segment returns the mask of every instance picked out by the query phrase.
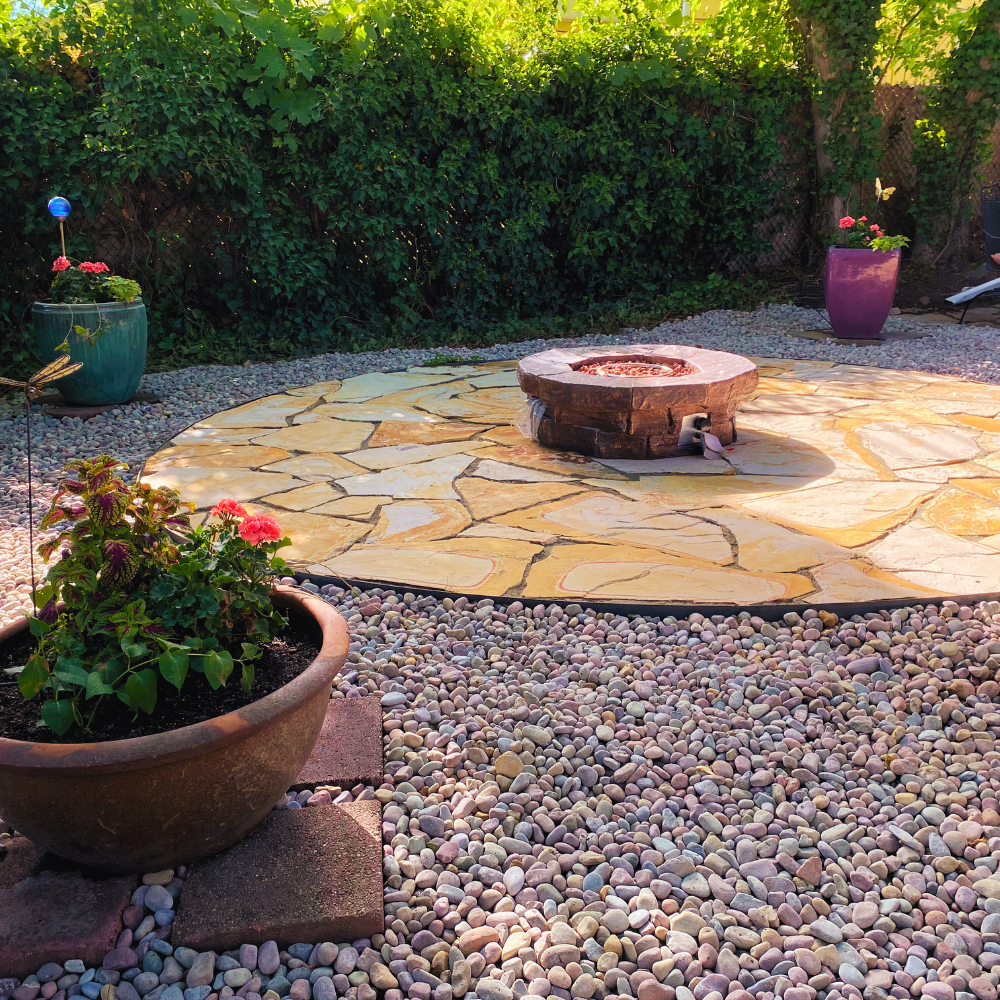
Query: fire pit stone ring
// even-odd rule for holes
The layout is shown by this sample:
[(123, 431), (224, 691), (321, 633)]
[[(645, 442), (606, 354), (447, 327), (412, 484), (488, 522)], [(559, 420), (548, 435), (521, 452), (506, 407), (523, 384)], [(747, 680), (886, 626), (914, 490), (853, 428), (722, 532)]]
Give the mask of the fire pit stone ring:
[[(679, 345), (634, 345), (611, 349), (583, 348), (550, 350), (522, 358), (517, 370), (521, 390), (547, 404), (537, 433), (540, 445), (606, 458), (652, 459), (678, 454), (678, 445), (684, 417), (702, 413), (710, 418), (711, 429), (724, 445), (735, 440), (735, 410), (741, 401), (754, 392), (758, 381), (757, 367), (740, 355)], [(649, 373), (650, 367), (662, 373)]]

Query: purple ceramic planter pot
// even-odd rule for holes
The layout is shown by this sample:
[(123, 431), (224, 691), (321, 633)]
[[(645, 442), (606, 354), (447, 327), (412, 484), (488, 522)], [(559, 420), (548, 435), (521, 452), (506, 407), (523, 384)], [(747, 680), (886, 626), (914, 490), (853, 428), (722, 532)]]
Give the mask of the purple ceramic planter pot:
[(825, 274), (825, 298), (830, 323), (836, 336), (843, 339), (878, 339), (892, 306), (899, 272), (901, 251), (897, 249), (888, 252), (833, 246), (828, 249)]

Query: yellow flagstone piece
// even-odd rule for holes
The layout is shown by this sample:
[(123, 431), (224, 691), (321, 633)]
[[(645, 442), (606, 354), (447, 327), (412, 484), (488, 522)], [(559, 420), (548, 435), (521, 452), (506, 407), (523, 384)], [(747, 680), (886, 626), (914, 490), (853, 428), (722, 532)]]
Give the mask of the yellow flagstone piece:
[(345, 452), (358, 450), (374, 429), (374, 424), (362, 422), (320, 419), (282, 428), (261, 438), (256, 439), (256, 443), (286, 448), (291, 451), (310, 452)]
[(408, 422), (384, 421), (378, 427), (368, 442), (368, 447), (372, 448), (404, 444), (432, 444), (452, 441), (467, 440), (484, 429), (481, 425), (452, 421), (435, 424)]
[(420, 543), (453, 537), (461, 532), (471, 524), (471, 518), (462, 504), (455, 501), (407, 500), (381, 506), (378, 521), (365, 542), (370, 545), (379, 544), (397, 545), (407, 543)]
[(960, 462), (952, 465), (929, 466), (895, 470), (895, 478), (907, 481), (945, 484), (956, 479), (971, 478), (1000, 478), (1000, 470), (972, 462)]
[(337, 391), (340, 387), (342, 383), (338, 380), (326, 380), (298, 388), (290, 389), (285, 391), (288, 395), (309, 396), (323, 396), (327, 393), (331, 393)]
[(984, 432), (979, 436), (978, 441), (981, 450), (987, 454), (1000, 451), (1000, 434), (996, 434), (989, 432)]
[(482, 523), (473, 526), (463, 531), (459, 537), (465, 538), (474, 537), (492, 537), (537, 542), (543, 545), (553, 544), (558, 537), (550, 533), (536, 532), (521, 528), (498, 524)]
[(576, 598), (583, 597), (639, 601), (652, 603), (690, 600), (745, 603), (792, 599), (814, 590), (813, 584), (804, 576), (785, 574), (752, 574), (692, 563), (647, 548), (593, 544), (563, 545), (553, 547), (547, 555), (532, 565), (524, 587), (526, 596), (541, 598)]
[(431, 546), (378, 546), (355, 548), (328, 562), (329, 570), (348, 579), (385, 581), (400, 584), (430, 587), (497, 597), (520, 585), (525, 569), (543, 546), (522, 541), (494, 538), (458, 538), (435, 543)]
[(994, 434), (1000, 433), (1000, 420), (988, 417), (965, 413), (956, 413), (952, 419), (958, 423), (984, 431), (990, 432)]
[(1000, 386), (974, 382), (955, 378), (944, 378), (926, 386), (917, 393), (918, 398), (930, 405), (930, 400), (954, 400), (967, 401), (979, 404), (995, 403), (1000, 410)]
[(521, 438), (522, 443), (511, 447), (497, 446), (481, 450), (476, 453), (479, 459), (491, 459), (501, 463), (574, 477), (584, 476), (610, 480), (624, 480), (625, 476), (606, 466), (588, 456), (567, 452), (557, 452), (543, 447), (534, 442)]
[(561, 474), (541, 471), (501, 462), (490, 459), (481, 459), (470, 474), (476, 477), (501, 482), (566, 482), (568, 477)]
[(471, 455), (458, 454), (418, 464), (401, 466), (376, 473), (368, 473), (337, 481), (338, 485), (350, 495), (389, 495), (399, 499), (460, 499), (452, 485), (453, 480), (463, 472), (474, 459)]
[(875, 480), (879, 478), (878, 472), (847, 446), (843, 433), (830, 430), (803, 431), (803, 438), (752, 430), (740, 431), (738, 442), (732, 449), (726, 451), (726, 459), (739, 474), (793, 476), (814, 479), (831, 476), (854, 480)]
[(966, 461), (975, 458), (979, 450), (975, 432), (954, 426), (914, 426), (900, 423), (876, 422), (858, 428), (855, 433), (862, 445), (892, 469), (915, 468)]
[(485, 520), (521, 508), (531, 507), (582, 491), (583, 487), (573, 483), (537, 483), (517, 484), (506, 482), (502, 483), (473, 477), (463, 477), (454, 483), (475, 520)]
[(890, 574), (874, 569), (862, 560), (848, 560), (813, 569), (813, 577), (821, 589), (813, 601), (846, 602), (892, 599), (926, 595), (933, 592)]
[(796, 532), (761, 518), (752, 517), (742, 512), (720, 507), (698, 509), (695, 513), (731, 532), (737, 543), (737, 563), (743, 570), (786, 573), (825, 563), (851, 558), (850, 552), (821, 538)]
[(908, 397), (898, 399), (881, 400), (875, 403), (859, 401), (862, 405), (841, 415), (834, 426), (845, 430), (858, 428), (882, 421), (896, 424), (934, 427), (941, 426), (954, 426), (954, 419), (939, 413)]
[(335, 479), (363, 472), (362, 468), (334, 453), (309, 453), (290, 458), (267, 467), (267, 471), (290, 473), (306, 480), (322, 480)]
[(161, 449), (147, 460), (146, 467), (150, 471), (175, 467), (195, 467), (219, 469), (254, 469), (288, 457), (290, 453), (280, 448), (249, 445), (213, 444), (187, 445)]
[(411, 373), (420, 373), (431, 371), (448, 375), (452, 377), (465, 377), (471, 375), (484, 374), (492, 370), (496, 370), (495, 365), (508, 366), (513, 362), (505, 362), (479, 363), (444, 365), (436, 365), (430, 368), (420, 367), (412, 367), (406, 370)]
[(455, 376), (438, 369), (422, 369), (424, 370), (391, 373), (371, 372), (343, 380), (335, 390), (321, 392), (327, 402), (364, 402), (408, 390), (454, 380)]
[(349, 453), (345, 457), (363, 468), (378, 471), (430, 461), (461, 453), (474, 454), (478, 448), (489, 447), (489, 442), (469, 441), (458, 441), (433, 444), (403, 444), (362, 450)]
[(518, 511), (494, 518), (494, 522), (544, 532), (554, 533), (566, 538), (597, 542), (602, 540), (649, 546), (712, 563), (727, 564), (733, 561), (732, 549), (721, 528), (698, 518), (598, 492), (590, 492), (523, 511)]
[[(707, 459), (701, 455), (696, 456), (682, 456), (645, 460), (623, 459), (596, 459), (601, 465), (619, 472), (632, 475), (666, 474), (681, 475), (711, 475), (718, 476), (735, 474), (728, 461), (716, 459)], [(726, 457), (730, 457), (731, 449), (726, 448)]]
[(784, 416), (826, 416), (849, 411), (857, 407), (865, 405), (863, 401), (853, 399), (811, 395), (803, 396), (774, 393), (755, 397), (744, 401), (740, 405), (737, 412), (737, 427), (742, 427), (747, 416), (754, 415), (771, 415), (777, 418)]
[(719, 503), (737, 504), (750, 500), (799, 490), (810, 485), (812, 481), (788, 477), (766, 476), (728, 476), (724, 477), (688, 475), (682, 476), (652, 475), (642, 477), (638, 480), (608, 484), (596, 479), (584, 478), (581, 482), (598, 489), (611, 489), (632, 499), (646, 502), (665, 509), (686, 509), (705, 506), (713, 506)]
[(267, 397), (229, 410), (223, 411), (200, 423), (199, 426), (217, 428), (260, 427), (283, 427), (287, 425), (287, 418), (306, 410), (319, 401), (319, 396), (293, 396), (281, 394)]
[(441, 417), (450, 417), (477, 423), (494, 424), (515, 419), (527, 398), (519, 388), (491, 388), (476, 390), (467, 382), (454, 382), (439, 386), (397, 394), (392, 401), (431, 412)]
[(212, 428), (196, 424), (179, 433), (170, 443), (171, 446), (206, 445), (248, 445), (256, 435), (268, 433), (266, 428)]
[(818, 388), (816, 385), (797, 379), (780, 380), (776, 378), (762, 377), (755, 391), (756, 396), (765, 396), (773, 394), (801, 396), (815, 394)]
[(1000, 412), (1000, 400), (996, 401), (986, 400), (981, 401), (971, 400), (951, 400), (928, 397), (922, 392), (917, 395), (921, 405), (935, 413), (943, 415), (959, 415), (989, 417), (996, 417)]
[(516, 366), (508, 370), (467, 378), (470, 384), (477, 388), (519, 387)]
[(330, 502), (314, 509), (312, 513), (325, 514), (367, 520), (381, 505), (391, 503), (393, 498), (386, 496), (348, 496)]
[(341, 420), (372, 422), (378, 423), (384, 421), (419, 423), (441, 423), (441, 418), (399, 403), (386, 402), (382, 399), (376, 399), (369, 402), (351, 403), (325, 403), (306, 415), (314, 419), (325, 417)]
[(836, 366), (835, 362), (805, 359), (785, 359), (748, 356), (748, 360), (756, 364), (762, 376), (795, 378), (808, 376), (813, 374), (827, 371)]
[(869, 548), (865, 555), (877, 566), (937, 594), (953, 596), (971, 595), (1000, 590), (1000, 554), (992, 548), (966, 538), (959, 538), (919, 522), (911, 522), (900, 527)]
[(994, 479), (969, 478), (969, 479), (953, 479), (950, 485), (977, 495), (993, 502), (1000, 503), (1000, 482)]
[(991, 535), (1000, 532), (1000, 504), (988, 500), (978, 495), (954, 489), (949, 490), (935, 497), (921, 509), (920, 516), (921, 520), (953, 535), (966, 536), (976, 536)]
[(918, 483), (853, 481), (848, 483), (819, 484), (794, 492), (744, 502), (740, 505), (749, 511), (848, 548), (853, 548), (871, 541), (908, 519), (919, 503), (934, 493), (937, 487)]
[(291, 491), (269, 495), (262, 498), (263, 502), (294, 511), (305, 511), (338, 498), (341, 495), (325, 482), (314, 482)]
[(281, 556), (288, 561), (324, 563), (343, 552), (367, 534), (372, 526), (362, 522), (309, 513), (274, 512), (283, 533), (292, 540), (293, 545), (280, 550)]
[(201, 467), (170, 467), (140, 478), (154, 486), (165, 486), (178, 490), (184, 500), (194, 502), (197, 508), (210, 507), (223, 498), (232, 498), (243, 502), (274, 493), (287, 491), (303, 485), (303, 481), (290, 475), (267, 472), (256, 472), (240, 469), (212, 469)]

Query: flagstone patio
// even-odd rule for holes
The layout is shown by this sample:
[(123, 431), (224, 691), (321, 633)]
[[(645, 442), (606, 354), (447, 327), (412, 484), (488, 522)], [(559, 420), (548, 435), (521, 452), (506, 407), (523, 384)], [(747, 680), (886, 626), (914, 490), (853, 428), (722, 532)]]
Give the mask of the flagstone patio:
[(494, 596), (629, 602), (822, 603), (984, 593), (1000, 589), (1000, 388), (932, 374), (804, 361), (756, 358), (761, 377), (758, 391), (738, 412), (739, 439), (722, 463), (691, 456), (647, 461), (595, 459), (546, 449), (522, 436), (512, 425), (524, 403), (513, 361), (371, 374), (294, 389), (218, 414), (187, 429), (146, 462), (143, 478), (180, 489), (203, 512), (226, 495), (277, 517), (294, 544), (283, 552), (294, 568), (317, 575)]

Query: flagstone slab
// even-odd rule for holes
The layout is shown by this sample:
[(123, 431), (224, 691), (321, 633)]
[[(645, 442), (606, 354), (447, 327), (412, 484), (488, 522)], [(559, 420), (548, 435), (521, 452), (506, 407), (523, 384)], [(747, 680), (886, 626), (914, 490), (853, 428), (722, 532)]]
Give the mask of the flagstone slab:
[(340, 498), (340, 494), (326, 482), (314, 482), (287, 492), (268, 495), (262, 498), (263, 502), (294, 511), (305, 511), (319, 506)]
[(228, 850), (191, 866), (176, 913), (171, 937), (198, 952), (223, 950), (274, 940), (281, 949), (298, 942), (349, 941), (372, 936), (384, 929), (382, 894), (381, 805), (374, 799), (339, 805), (330, 805), (298, 810), (272, 810), (256, 831)]
[(431, 546), (376, 546), (353, 549), (328, 563), (330, 570), (349, 579), (390, 579), (401, 584), (425, 586), (461, 592), (469, 592), (497, 596), (521, 584), (525, 569), (543, 546), (520, 541), (495, 538), (455, 538), (447, 541), (436, 542)]
[(323, 393), (326, 402), (362, 402), (416, 388), (454, 380), (456, 376), (440, 369), (389, 373), (375, 372), (353, 377), (343, 380), (337, 388)]
[(673, 512), (647, 504), (597, 492), (591, 492), (560, 500), (526, 511), (520, 511), (494, 518), (494, 522), (557, 534), (562, 537), (591, 541), (602, 539), (658, 548), (678, 554), (688, 554), (698, 559), (725, 565), (734, 561), (732, 549), (723, 531), (719, 526), (686, 514)]
[(936, 488), (927, 484), (891, 482), (871, 483), (856, 481), (845, 488), (831, 489), (829, 484), (822, 484), (789, 493), (743, 502), (742, 507), (756, 514), (849, 548), (869, 542), (909, 518), (920, 502), (930, 496)]
[(407, 444), (419, 444), (428, 445), (445, 442), (466, 440), (483, 431), (482, 425), (451, 421), (436, 424), (392, 421), (383, 421), (366, 444), (370, 448)]
[(180, 468), (170, 467), (141, 477), (153, 486), (166, 486), (180, 491), (185, 500), (194, 502), (198, 509), (211, 507), (221, 499), (232, 498), (243, 502), (256, 499), (269, 494), (287, 491), (306, 484), (302, 480), (291, 475), (262, 471), (256, 472), (240, 469), (211, 469), (199, 467)]
[(367, 523), (314, 513), (296, 513), (271, 511), (278, 520), (283, 533), (291, 539), (293, 545), (280, 550), (280, 554), (286, 561), (303, 563), (310, 562), (324, 563), (347, 549), (366, 535), (372, 526)]
[(625, 545), (555, 545), (547, 556), (533, 564), (525, 584), (525, 594), (547, 593), (557, 598), (584, 598), (633, 601), (646, 603), (684, 601), (755, 603), (793, 599), (814, 590), (813, 583), (805, 576), (774, 574), (756, 575), (709, 565), (696, 565), (654, 550)]
[(463, 472), (474, 459), (471, 455), (459, 454), (427, 462), (411, 465), (404, 465), (377, 473), (358, 475), (351, 478), (338, 480), (338, 485), (350, 495), (390, 495), (396, 498), (423, 499), (459, 499), (452, 485), (454, 479)]
[[(539, 600), (590, 594), (620, 601), (707, 600), (734, 604), (792, 600), (829, 602), (955, 595), (954, 588), (1000, 589), (1000, 388), (936, 375), (822, 361), (755, 358), (761, 382), (737, 414), (738, 437), (718, 462), (691, 455), (652, 461), (604, 460), (542, 447), (514, 427), (525, 406), (513, 361), (459, 364), (363, 375), (304, 386), (222, 412), (185, 430), (148, 462), (148, 480), (177, 488), (203, 510), (227, 496), (275, 515), (293, 538), (292, 567), (314, 574)], [(913, 538), (930, 540), (933, 560), (920, 566)], [(894, 561), (886, 548), (897, 539), (909, 545)]]
[(574, 483), (505, 483), (501, 490), (495, 482), (469, 477), (456, 480), (456, 487), (475, 520), (485, 520), (518, 509), (528, 508), (564, 497), (570, 494), (582, 492), (584, 487)]
[(146, 468), (152, 471), (170, 468), (181, 468), (193, 466), (215, 469), (256, 469), (289, 457), (289, 452), (281, 448), (246, 445), (214, 443), (163, 448), (147, 461)]
[(458, 535), (473, 522), (462, 504), (454, 501), (422, 500), (404, 500), (381, 506), (377, 523), (366, 538), (366, 544), (375, 545), (429, 542)]
[(114, 948), (121, 929), (121, 916), (138, 884), (137, 876), (113, 876), (79, 867), (40, 849), (25, 837), (17, 836), (8, 841), (8, 850), (0, 856), (0, 974), (25, 978), (49, 962), (62, 963), (69, 957), (81, 959), (89, 966), (100, 966), (106, 954)]
[(256, 444), (283, 448), (289, 451), (331, 453), (349, 452), (360, 448), (373, 432), (375, 425), (371, 423), (320, 418), (280, 429), (255, 440)]
[(363, 468), (353, 463), (346, 458), (333, 453), (306, 453), (266, 466), (263, 471), (288, 473), (308, 481), (337, 479), (363, 472)]
[(358, 783), (381, 784), (383, 769), (382, 710), (379, 695), (371, 695), (363, 697), (330, 699), (320, 734), (315, 746), (292, 787), (295, 791), (319, 785), (331, 785), (349, 789)]
[(900, 526), (869, 549), (866, 554), (875, 565), (920, 586), (928, 588), (929, 592), (950, 594), (958, 596), (996, 591), (1000, 572), (1000, 553), (989, 547), (968, 539), (958, 539), (932, 526), (915, 522)]
[(815, 568), (812, 574), (820, 589), (814, 600), (832, 602), (854, 602), (926, 596), (930, 591), (886, 572), (880, 572), (861, 560), (850, 560)]
[(200, 422), (200, 426), (218, 428), (259, 427), (282, 427), (287, 425), (289, 417), (310, 409), (321, 398), (317, 395), (310, 396), (281, 394), (269, 397), (221, 412), (206, 420)]
[(359, 496), (353, 497), (347, 496), (327, 503), (314, 509), (312, 513), (328, 514), (337, 516), (367, 520), (382, 504), (392, 503), (392, 498), (387, 496)]
[(732, 534), (737, 544), (736, 562), (740, 568), (748, 571), (789, 572), (853, 557), (850, 551), (818, 537), (793, 531), (762, 518), (750, 516), (743, 512), (727, 508), (698, 509), (692, 513), (709, 520)]
[(371, 447), (363, 451), (348, 453), (345, 458), (366, 469), (379, 471), (426, 462), (462, 453), (473, 454), (477, 448), (489, 446), (486, 442), (457, 441), (432, 444), (404, 444), (382, 447)]
[(921, 509), (920, 516), (921, 520), (952, 535), (961, 536), (982, 536), (1000, 533), (1000, 504), (971, 493), (952, 489), (935, 497)]

